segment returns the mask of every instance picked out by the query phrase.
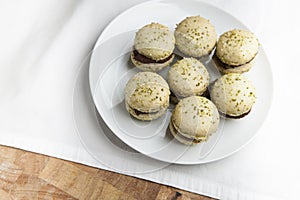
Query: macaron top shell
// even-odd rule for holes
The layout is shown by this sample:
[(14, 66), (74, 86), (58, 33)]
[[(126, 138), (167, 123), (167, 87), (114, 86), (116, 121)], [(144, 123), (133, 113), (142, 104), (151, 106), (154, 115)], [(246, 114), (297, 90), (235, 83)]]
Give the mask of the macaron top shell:
[(217, 107), (220, 112), (232, 116), (240, 116), (250, 111), (256, 99), (256, 90), (253, 84), (245, 77), (241, 74), (233, 73), (228, 74), (224, 75), (215, 82), (212, 88), (211, 93), (211, 98)]
[(210, 21), (202, 17), (198, 16), (192, 16), (186, 18), (179, 23), (176, 28), (175, 32), (176, 44), (181, 51), (187, 55), (191, 56), (198, 57), (209, 54), (215, 46), (217, 39), (217, 35), (216, 31), (214, 27), (210, 22)]
[(234, 29), (226, 32), (221, 35), (217, 43), (216, 52), (217, 57), (224, 63), (226, 64), (235, 66), (244, 64), (252, 60), (256, 55), (258, 51), (259, 45), (258, 39), (256, 37), (252, 32), (245, 30)]
[(131, 108), (136, 109), (142, 112), (155, 112), (160, 110), (160, 109), (169, 105), (169, 97), (170, 93), (168, 84), (161, 76), (155, 73), (151, 72), (139, 72), (130, 79), (126, 85), (125, 92), (125, 100)]
[(173, 65), (169, 71), (168, 76), (168, 81), (170, 85), (170, 87), (174, 94), (178, 96), (179, 97), (185, 97), (195, 95), (200, 95), (206, 90), (208, 85), (209, 85), (209, 74), (205, 67), (201, 62), (194, 58), (185, 58), (180, 60), (179, 60)]
[(219, 121), (219, 114), (217, 109), (215, 105), (211, 101), (204, 97), (195, 96), (191, 96), (183, 99), (179, 101), (174, 110), (171, 118), (173, 125), (178, 132), (182, 135), (188, 138), (205, 139), (212, 133), (216, 131), (218, 127)]
[(172, 54), (175, 47), (175, 39), (173, 34), (169, 29), (169, 28), (161, 24), (157, 23), (153, 23), (146, 25), (139, 30), (136, 34), (134, 45), (135, 49), (141, 54), (156, 61), (164, 59), (168, 57)]

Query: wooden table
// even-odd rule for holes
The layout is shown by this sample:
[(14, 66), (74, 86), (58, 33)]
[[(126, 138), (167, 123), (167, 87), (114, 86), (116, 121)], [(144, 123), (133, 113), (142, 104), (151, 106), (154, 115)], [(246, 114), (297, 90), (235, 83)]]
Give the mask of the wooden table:
[(69, 200), (78, 199), (82, 199), (86, 200), (93, 199), (157, 199), (168, 199), (172, 200), (179, 199), (192, 199), (209, 200), (213, 199), (171, 187), (132, 177), (111, 172), (59, 159), (5, 146), (0, 146), (0, 200), (17, 199), (65, 199)]

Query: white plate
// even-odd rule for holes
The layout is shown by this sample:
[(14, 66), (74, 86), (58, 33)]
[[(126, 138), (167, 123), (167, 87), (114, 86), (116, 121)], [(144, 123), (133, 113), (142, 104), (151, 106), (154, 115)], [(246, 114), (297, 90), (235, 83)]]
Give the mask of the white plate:
[[(134, 149), (146, 155), (156, 159), (170, 163), (185, 164), (197, 164), (210, 162), (224, 158), (232, 154), (240, 149), (252, 139), (265, 119), (271, 103), (272, 91), (272, 73), (264, 50), (260, 47), (256, 63), (254, 67), (246, 76), (253, 81), (257, 88), (257, 102), (248, 116), (240, 120), (221, 120), (220, 126), (217, 132), (205, 143), (190, 147), (181, 144), (172, 138), (168, 133), (167, 127), (171, 113), (170, 108), (165, 116), (151, 122), (143, 122), (133, 119), (127, 112), (124, 105), (124, 90), (126, 82), (139, 70), (129, 62), (129, 55), (131, 51), (136, 30), (148, 23), (153, 22), (159, 22), (168, 26), (173, 30), (176, 24), (187, 16), (196, 15), (200, 15), (209, 19), (216, 28), (218, 35), (232, 28), (241, 28), (248, 29), (241, 22), (229, 14), (211, 5), (198, 1), (162, 0), (164, 1), (152, 1), (140, 4), (127, 10), (116, 18), (108, 25), (99, 38), (96, 45), (91, 58), (89, 72), (90, 88), (94, 102), (103, 120), (112, 131), (116, 135), (124, 142)], [(213, 61), (203, 60), (209, 71), (213, 82), (219, 75), (213, 66)], [(167, 70), (160, 73), (164, 76)]]

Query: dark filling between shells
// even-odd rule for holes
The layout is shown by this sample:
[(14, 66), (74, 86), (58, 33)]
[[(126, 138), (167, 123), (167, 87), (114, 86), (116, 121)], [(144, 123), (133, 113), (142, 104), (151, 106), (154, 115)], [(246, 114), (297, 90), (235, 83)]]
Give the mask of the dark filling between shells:
[(243, 64), (237, 65), (230, 65), (223, 62), (216, 56), (216, 52), (213, 56), (213, 60), (218, 64), (222, 66), (222, 67), (226, 69), (235, 68), (242, 66), (246, 64), (249, 64), (252, 60), (253, 62), (253, 60), (256, 56), (256, 55), (251, 59), (247, 62)]
[(171, 91), (170, 95), (169, 99), (170, 97), (170, 102), (176, 105), (179, 101), (175, 94)]
[(132, 109), (137, 116), (142, 115), (153, 115), (158, 113), (160, 111), (152, 112), (143, 112), (136, 109), (133, 109), (132, 107)]
[(140, 62), (145, 64), (156, 63), (164, 63), (171, 59), (173, 55), (174, 54), (172, 54), (166, 58), (161, 60), (159, 60), (157, 61), (147, 57), (141, 54), (136, 50), (135, 51), (134, 49), (133, 54), (134, 59)]
[(226, 114), (225, 114), (221, 112), (219, 112), (221, 116), (222, 115), (224, 117), (234, 119), (240, 119), (246, 116), (250, 113), (251, 109), (247, 112), (245, 113), (244, 113), (241, 115), (237, 116), (233, 116)]
[(203, 93), (201, 96), (205, 97), (210, 100), (211, 100), (210, 93), (209, 88), (208, 90), (209, 86)]

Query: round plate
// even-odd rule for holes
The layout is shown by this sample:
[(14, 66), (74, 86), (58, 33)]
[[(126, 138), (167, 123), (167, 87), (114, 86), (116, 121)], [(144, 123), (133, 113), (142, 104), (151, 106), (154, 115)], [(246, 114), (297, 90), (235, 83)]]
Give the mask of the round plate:
[[(257, 87), (257, 102), (249, 115), (239, 120), (221, 120), (218, 131), (210, 137), (208, 141), (198, 145), (192, 146), (187, 146), (180, 143), (173, 139), (168, 132), (168, 125), (171, 114), (172, 108), (162, 117), (157, 120), (149, 122), (144, 122), (133, 119), (128, 113), (125, 108), (124, 99), (124, 89), (127, 82), (139, 70), (132, 65), (129, 59), (133, 44), (135, 33), (138, 29), (146, 24), (153, 22), (158, 22), (169, 26), (171, 30), (174, 30), (176, 24), (186, 17), (194, 15), (200, 15), (210, 20), (215, 27), (219, 35), (228, 30), (235, 28), (247, 29), (247, 27), (234, 17), (220, 9), (208, 4), (197, 1), (164, 0), (162, 1), (152, 1), (140, 4), (129, 9), (117, 17), (108, 25), (99, 38), (95, 47), (91, 58), (89, 72), (90, 88), (94, 102), (99, 113), (104, 121), (114, 134), (129, 146), (143, 154), (156, 159), (170, 163), (185, 164), (196, 164), (205, 163), (218, 160), (227, 157), (240, 149), (251, 140), (256, 133), (266, 117), (271, 103), (272, 91), (272, 75), (269, 63), (264, 50), (260, 47), (254, 68), (249, 73), (245, 74)], [(207, 68), (213, 81), (220, 76), (215, 68), (213, 63), (210, 59), (202, 60)], [(166, 69), (159, 73), (164, 77), (169, 69)]]

